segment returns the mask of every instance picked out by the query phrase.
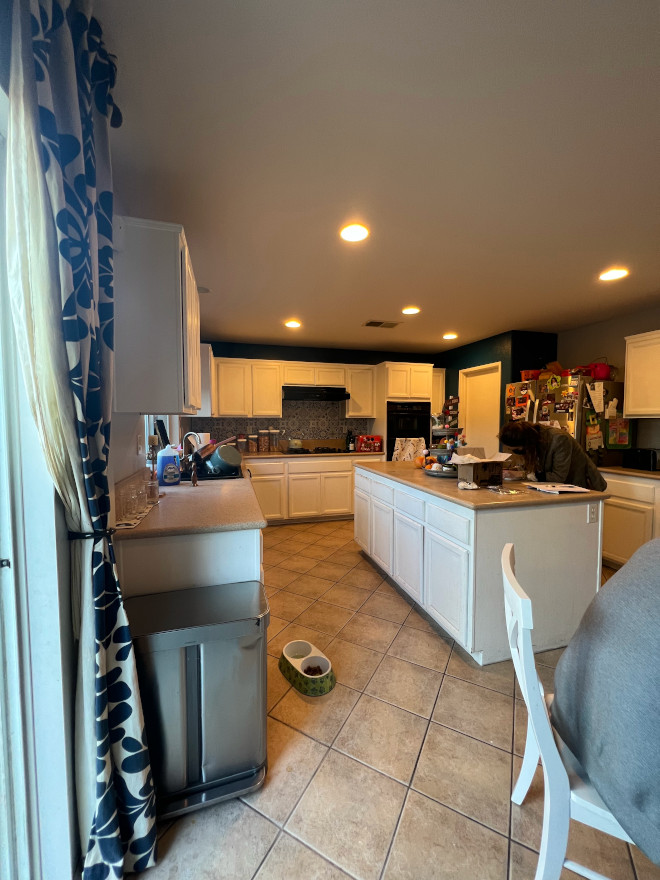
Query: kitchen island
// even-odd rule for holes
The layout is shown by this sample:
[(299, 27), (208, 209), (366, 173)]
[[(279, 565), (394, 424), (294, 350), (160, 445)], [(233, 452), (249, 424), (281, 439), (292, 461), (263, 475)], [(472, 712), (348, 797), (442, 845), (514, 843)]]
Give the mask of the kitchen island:
[(189, 482), (169, 487), (162, 487), (160, 500), (136, 528), (116, 531), (113, 541), (123, 595), (127, 597), (194, 587), (257, 580), (262, 580), (262, 543), (261, 530), (267, 526), (249, 478), (200, 481), (196, 488)]
[[(546, 650), (566, 645), (600, 586), (603, 507), (607, 492), (552, 495), (529, 489), (518, 495), (499, 495), (487, 489), (460, 490), (456, 479), (435, 477), (407, 462), (361, 462), (355, 464), (355, 541), (384, 571), (481, 665), (510, 658), (504, 618), (500, 554), (507, 541), (515, 544), (517, 576), (534, 603), (534, 649)], [(520, 484), (512, 483), (504, 486), (525, 489)]]

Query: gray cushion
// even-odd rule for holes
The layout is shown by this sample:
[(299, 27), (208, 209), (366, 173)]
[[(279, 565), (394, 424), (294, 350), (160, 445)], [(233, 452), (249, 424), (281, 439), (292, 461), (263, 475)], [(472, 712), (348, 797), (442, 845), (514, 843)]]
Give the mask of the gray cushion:
[(593, 600), (558, 664), (555, 675), (555, 697), (552, 707), (552, 719), (560, 735), (582, 764), (596, 789), (617, 820), (644, 853), (656, 864), (660, 864), (660, 538), (643, 546), (605, 585)]

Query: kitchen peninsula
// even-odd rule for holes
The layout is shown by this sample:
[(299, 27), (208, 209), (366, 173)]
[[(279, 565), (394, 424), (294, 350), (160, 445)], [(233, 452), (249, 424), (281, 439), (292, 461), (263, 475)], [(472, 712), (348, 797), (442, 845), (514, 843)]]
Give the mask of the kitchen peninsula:
[(195, 587), (263, 579), (261, 531), (266, 523), (249, 478), (228, 480), (205, 480), (195, 487), (188, 483), (162, 488), (161, 499), (135, 529), (117, 530), (113, 540), (123, 595), (128, 597)]
[(530, 489), (519, 495), (499, 495), (487, 489), (459, 490), (455, 479), (436, 478), (409, 462), (360, 462), (355, 464), (355, 541), (384, 571), (481, 665), (510, 658), (504, 619), (500, 554), (505, 543), (514, 542), (518, 575), (534, 603), (534, 649), (545, 650), (566, 645), (600, 586), (603, 506), (607, 492), (552, 495)]

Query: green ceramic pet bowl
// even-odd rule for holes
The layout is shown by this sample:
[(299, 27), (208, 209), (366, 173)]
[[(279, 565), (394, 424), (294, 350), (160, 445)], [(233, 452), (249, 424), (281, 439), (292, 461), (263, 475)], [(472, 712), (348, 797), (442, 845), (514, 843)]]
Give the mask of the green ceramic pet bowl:
[(336, 683), (336, 677), (329, 660), (315, 645), (303, 640), (298, 640), (287, 643), (284, 647), (279, 662), (279, 669), (292, 686), (305, 696), (320, 696), (329, 693), (334, 687)]

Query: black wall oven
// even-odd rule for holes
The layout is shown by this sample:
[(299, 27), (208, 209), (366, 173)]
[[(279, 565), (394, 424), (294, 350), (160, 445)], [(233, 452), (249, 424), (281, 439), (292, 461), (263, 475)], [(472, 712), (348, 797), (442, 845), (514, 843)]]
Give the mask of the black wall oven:
[(396, 438), (411, 438), (424, 437), (428, 448), (430, 440), (430, 428), (431, 406), (430, 402), (401, 402), (387, 401), (387, 460), (391, 462)]

